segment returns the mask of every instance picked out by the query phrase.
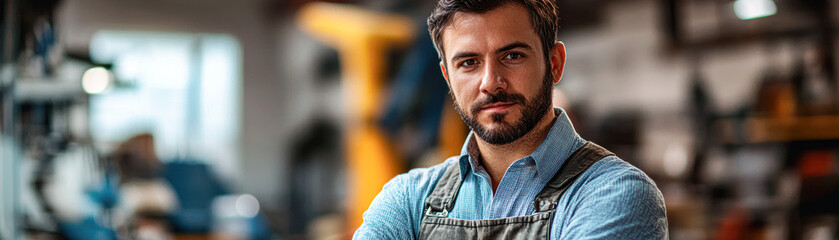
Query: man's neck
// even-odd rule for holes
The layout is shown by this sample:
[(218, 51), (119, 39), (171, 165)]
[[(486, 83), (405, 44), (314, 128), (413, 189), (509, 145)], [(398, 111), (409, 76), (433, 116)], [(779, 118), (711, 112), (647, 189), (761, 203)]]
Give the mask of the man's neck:
[(491, 180), (494, 193), (506, 171), (512, 163), (518, 159), (528, 156), (540, 145), (547, 135), (557, 116), (552, 107), (542, 118), (533, 129), (520, 138), (510, 143), (502, 145), (496, 145), (488, 143), (477, 137), (475, 138), (480, 154), (481, 163), (487, 171)]

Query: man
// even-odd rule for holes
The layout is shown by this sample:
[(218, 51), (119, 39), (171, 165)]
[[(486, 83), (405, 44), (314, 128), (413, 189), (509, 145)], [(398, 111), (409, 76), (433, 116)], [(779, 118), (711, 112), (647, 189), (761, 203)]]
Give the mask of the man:
[(414, 170), (396, 177), (386, 184), (364, 215), (364, 222), (353, 236), (357, 239), (668, 239), (663, 198), (652, 180), (639, 170), (600, 147), (581, 138), (576, 132), (563, 109), (551, 107), (551, 87), (561, 79), (565, 61), (565, 46), (556, 40), (557, 24), (556, 8), (552, 0), (440, 0), (428, 21), (429, 30), (441, 60), (440, 66), (459, 114), (472, 131), (467, 138), (461, 154), (433, 167)]

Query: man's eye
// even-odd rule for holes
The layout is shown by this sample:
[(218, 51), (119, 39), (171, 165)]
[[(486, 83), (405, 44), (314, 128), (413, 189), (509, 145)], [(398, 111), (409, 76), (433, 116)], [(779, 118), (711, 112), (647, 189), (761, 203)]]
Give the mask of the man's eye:
[(518, 59), (522, 57), (523, 57), (523, 55), (518, 53), (510, 53), (505, 56), (505, 59), (509, 59), (511, 60)]
[(460, 66), (471, 66), (477, 63), (474, 59), (468, 59), (461, 62)]

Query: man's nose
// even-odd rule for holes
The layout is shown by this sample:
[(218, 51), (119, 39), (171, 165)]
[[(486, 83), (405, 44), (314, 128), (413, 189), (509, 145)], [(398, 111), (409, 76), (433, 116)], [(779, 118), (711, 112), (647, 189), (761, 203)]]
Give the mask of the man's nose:
[(487, 61), (487, 64), (484, 65), (484, 71), (483, 78), (481, 84), (481, 92), (488, 94), (495, 94), (502, 91), (505, 91), (507, 87), (507, 80), (504, 76), (502, 66), (498, 63), (491, 61)]

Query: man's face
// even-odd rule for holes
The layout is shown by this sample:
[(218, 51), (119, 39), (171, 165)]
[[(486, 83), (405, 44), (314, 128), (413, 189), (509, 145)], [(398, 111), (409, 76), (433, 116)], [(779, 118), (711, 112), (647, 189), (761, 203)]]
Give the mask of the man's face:
[(550, 95), (554, 78), (545, 62), (540, 40), (531, 25), (528, 12), (524, 7), (518, 4), (508, 4), (484, 13), (454, 13), (449, 26), (443, 29), (442, 42), (445, 54), (446, 65), (443, 69), (454, 99), (455, 107), (467, 125), (483, 140), (492, 144), (506, 144), (518, 139), (535, 127), (550, 107)]

